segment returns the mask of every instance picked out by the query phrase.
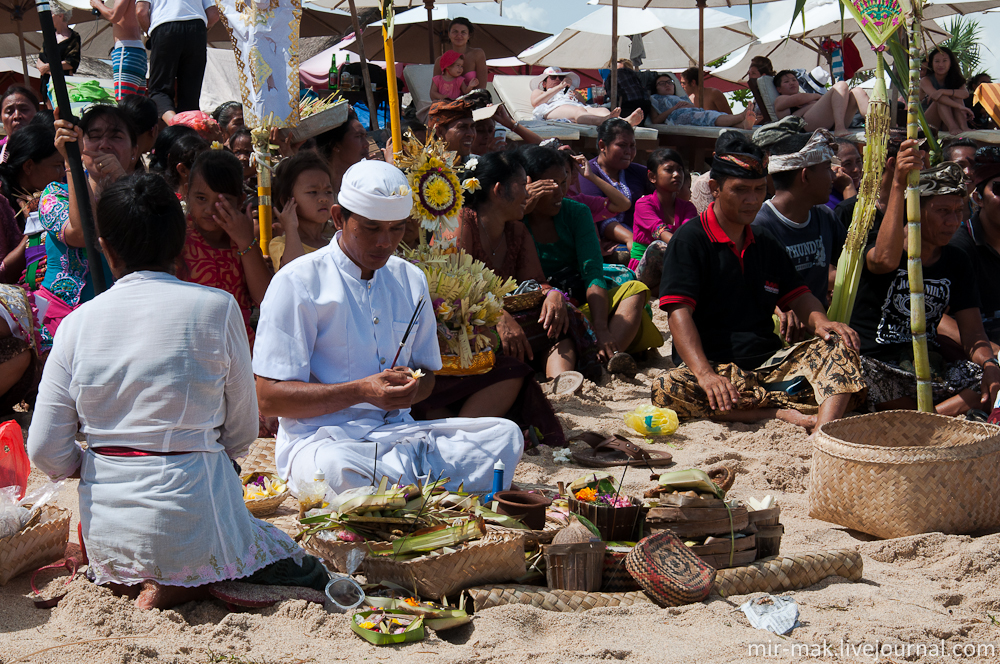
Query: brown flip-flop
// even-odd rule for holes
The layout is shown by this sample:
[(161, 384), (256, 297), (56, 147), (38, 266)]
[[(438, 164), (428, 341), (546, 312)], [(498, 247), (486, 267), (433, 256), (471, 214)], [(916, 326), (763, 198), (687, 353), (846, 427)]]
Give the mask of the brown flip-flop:
[(592, 449), (579, 452), (572, 453), (572, 457), (581, 465), (592, 468), (604, 468), (629, 465), (647, 467), (667, 467), (673, 463), (672, 454), (638, 446), (622, 436), (612, 435), (596, 445), (592, 445)]
[(611, 436), (595, 431), (585, 431), (575, 435), (568, 439), (568, 443), (579, 442), (583, 442), (593, 448), (594, 448), (609, 439), (612, 439), (616, 436)]

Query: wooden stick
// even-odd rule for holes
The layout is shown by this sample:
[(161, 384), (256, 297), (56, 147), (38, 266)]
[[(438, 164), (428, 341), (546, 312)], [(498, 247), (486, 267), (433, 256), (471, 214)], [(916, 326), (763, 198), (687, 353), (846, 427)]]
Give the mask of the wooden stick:
[(611, 53), (609, 83), (610, 90), (607, 91), (610, 101), (610, 107), (612, 110), (618, 106), (617, 91), (617, 50), (618, 28), (618, 0), (612, 0), (612, 34)]
[(359, 60), (361, 65), (362, 77), (370, 112), (370, 116), (369, 127), (374, 130), (378, 130), (379, 126), (377, 116), (377, 109), (371, 84), (370, 74), (368, 68), (364, 44), (363, 34), (361, 30), (357, 12), (355, 0), (349, 0), (349, 7), (356, 39), (358, 44), (358, 50)]
[(699, 23), (698, 27), (699, 33), (698, 89), (698, 106), (704, 109), (704, 12), (706, 5), (706, 0), (697, 0), (697, 4), (699, 16)]
[(414, 312), (403, 336), (396, 354), (390, 367), (390, 368), (394, 367), (411, 331), (420, 312), (424, 304), (424, 298), (422, 295), (415, 308)]

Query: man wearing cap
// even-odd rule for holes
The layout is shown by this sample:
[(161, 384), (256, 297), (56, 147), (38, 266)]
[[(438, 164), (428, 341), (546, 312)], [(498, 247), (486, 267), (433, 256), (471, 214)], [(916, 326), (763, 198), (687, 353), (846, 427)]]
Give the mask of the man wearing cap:
[[(404, 484), (447, 476), (452, 490), (463, 483), (466, 491), (485, 492), (491, 490), (494, 464), (500, 459), (507, 468), (503, 486), (508, 487), (523, 450), (523, 438), (515, 423), (499, 418), (456, 418), (416, 423), (409, 413), (410, 405), (429, 396), (434, 384), (434, 371), (442, 368), (434, 312), (426, 279), (419, 268), (393, 255), (403, 235), (413, 200), (403, 172), (380, 161), (361, 161), (347, 170), (333, 215), (340, 229), (328, 246), (294, 261), (276, 274), (261, 305), (254, 368), (261, 414), (280, 417), (275, 456), (279, 473), (293, 487), (322, 470), (331, 487), (337, 492), (378, 482), (384, 476)], [(425, 303), (416, 319), (412, 317), (421, 299)], [(415, 378), (410, 370), (422, 369), (425, 376)], [(402, 343), (412, 319), (412, 330)]]
[(975, 154), (972, 166), (972, 196), (977, 208), (969, 222), (961, 226), (950, 243), (963, 250), (972, 263), (981, 298), (980, 307), (985, 331), (993, 346), (995, 352), (1000, 350), (1000, 148), (992, 146), (979, 149)]
[[(811, 429), (844, 415), (854, 395), (865, 390), (857, 353), (858, 337), (848, 326), (828, 320), (819, 301), (811, 293), (783, 247), (769, 233), (755, 233), (751, 227), (767, 192), (763, 152), (742, 135), (720, 137), (712, 163), (710, 185), (714, 200), (700, 218), (681, 227), (668, 245), (660, 291), (660, 307), (667, 311), (674, 344), (673, 359), (677, 367), (654, 380), (651, 393), (654, 405), (671, 408), (682, 418), (706, 417), (717, 420), (751, 422), (774, 417)], [(772, 317), (775, 307), (793, 310), (815, 338), (785, 349), (774, 329)]]
[[(948, 244), (963, 222), (966, 190), (962, 168), (952, 161), (920, 172), (921, 248), (927, 339), (933, 383), (934, 402), (938, 413), (954, 416), (992, 405), (1000, 385), (1000, 369), (984, 330), (979, 308), (979, 290), (969, 258), (959, 249)], [(893, 183), (881, 228), (870, 233), (851, 322), (860, 337), (862, 367), (868, 388), (868, 406), (879, 409), (916, 408), (916, 382), (913, 369), (913, 352), (910, 316), (910, 291), (907, 267), (904, 197), (909, 173), (923, 165), (916, 141), (904, 142), (896, 160)], [(945, 312), (955, 319), (966, 358), (950, 362), (939, 352), (938, 327)]]
[(448, 150), (456, 152), (462, 161), (466, 160), (470, 156), (476, 137), (476, 130), (474, 125), (473, 116), (474, 103), (463, 97), (456, 100), (444, 100), (433, 102), (428, 111), (427, 125), (428, 137), (433, 133), (439, 139), (445, 141)]
[(833, 182), (831, 163), (835, 153), (831, 146), (834, 137), (824, 128), (811, 133), (790, 133), (770, 145), (768, 167), (775, 189), (775, 195), (764, 203), (753, 224), (754, 231), (765, 229), (782, 244), (812, 294), (824, 305), (828, 300), (828, 293), (832, 288), (835, 270), (846, 236), (846, 230), (836, 219), (827, 204)]

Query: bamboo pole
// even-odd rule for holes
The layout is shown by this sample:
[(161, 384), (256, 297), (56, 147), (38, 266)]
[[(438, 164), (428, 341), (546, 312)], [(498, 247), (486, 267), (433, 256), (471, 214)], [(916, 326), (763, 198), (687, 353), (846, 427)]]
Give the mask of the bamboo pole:
[(25, 41), (22, 28), (22, 22), (20, 18), (16, 18), (17, 31), (19, 42), (20, 51), (25, 88), (31, 89), (31, 84), (29, 76), (25, 45)]
[(424, 0), (424, 4), (427, 12), (427, 27), (428, 37), (429, 59), (429, 64), (434, 64), (436, 59), (434, 44), (433, 15), (434, 0)]
[(265, 122), (264, 126), (253, 132), (252, 136), (254, 144), (258, 179), (258, 221), (260, 250), (265, 258), (269, 258), (269, 245), (272, 234), (272, 214), (271, 183), (269, 126)]
[[(910, 310), (915, 372), (916, 376), (918, 410), (924, 412), (934, 412), (926, 333), (926, 315), (921, 255), (921, 219), (919, 185), (920, 171), (914, 170), (908, 175), (908, 186), (906, 192), (908, 273), (910, 293)], [(918, 138), (918, 118), (920, 63), (918, 51), (921, 7), (919, 0), (914, 5), (908, 26), (909, 44), (909, 92), (907, 114), (907, 140)]]
[(617, 83), (617, 61), (618, 17), (618, 0), (612, 0), (612, 29), (611, 52), (609, 83), (610, 90), (607, 91), (610, 101), (610, 108), (613, 109), (618, 106)]
[(377, 106), (375, 105), (374, 92), (372, 89), (370, 75), (368, 68), (363, 36), (361, 30), (357, 12), (355, 0), (349, 0), (349, 7), (352, 19), (352, 23), (358, 45), (358, 53), (361, 66), (362, 78), (370, 113), (369, 114), (369, 127), (374, 130), (379, 130), (377, 114)]

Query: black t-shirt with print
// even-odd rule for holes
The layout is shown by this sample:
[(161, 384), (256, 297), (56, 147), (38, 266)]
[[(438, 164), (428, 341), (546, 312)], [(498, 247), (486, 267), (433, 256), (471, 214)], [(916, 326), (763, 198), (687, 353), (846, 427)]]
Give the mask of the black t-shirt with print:
[[(859, 334), (862, 354), (881, 361), (896, 362), (912, 358), (912, 339), (910, 319), (910, 294), (907, 270), (907, 257), (904, 251), (898, 269), (884, 274), (874, 274), (863, 264), (855, 305), (850, 325)], [(932, 265), (923, 265), (927, 339), (930, 347), (937, 347), (937, 328), (943, 314), (979, 307), (979, 293), (971, 264), (967, 256), (959, 248), (949, 245), (942, 248), (941, 257)], [(875, 246), (875, 232), (870, 235), (865, 255)]]
[[(715, 364), (733, 362), (747, 370), (755, 369), (784, 345), (774, 330), (773, 314), (776, 305), (784, 309), (792, 302), (809, 291), (782, 245), (764, 229), (747, 228), (748, 242), (741, 253), (722, 231), (715, 219), (713, 205), (701, 217), (680, 227), (667, 247), (660, 290), (660, 305), (662, 309), (672, 304), (687, 304), (693, 308), (693, 316), (707, 360)], [(673, 357), (676, 365), (682, 361), (674, 345)]]

